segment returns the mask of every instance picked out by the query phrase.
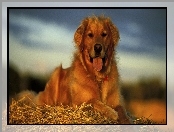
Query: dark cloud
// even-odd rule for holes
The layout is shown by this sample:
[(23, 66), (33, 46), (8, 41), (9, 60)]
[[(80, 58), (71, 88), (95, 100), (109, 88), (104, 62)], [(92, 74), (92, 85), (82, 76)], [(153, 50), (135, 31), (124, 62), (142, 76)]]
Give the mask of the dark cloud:
[[(130, 8), (124, 9), (117, 8), (113, 9), (68, 9), (70, 8), (64, 9), (57, 9), (59, 8), (53, 9), (34, 9), (30, 8), (32, 9), (10, 9), (9, 11), (10, 17), (14, 15), (23, 16), (24, 16), (35, 19), (40, 20), (46, 23), (55, 23), (59, 25), (63, 25), (68, 29), (72, 31), (76, 31), (75, 30), (79, 25), (81, 21), (84, 17), (94, 15), (92, 14), (98, 15), (105, 14), (103, 15), (109, 16), (118, 27), (121, 35), (125, 35), (124, 37), (128, 36), (132, 38), (137, 37), (139, 37), (141, 41), (139, 43), (140, 46), (136, 47), (135, 48), (132, 44), (132, 47), (125, 46), (130, 44), (121, 42), (119, 46), (120, 46), (119, 49), (125, 51), (140, 53), (155, 54), (156, 56), (160, 55), (161, 57), (161, 53), (162, 51), (163, 53), (166, 48), (166, 9), (161, 9), (157, 8), (151, 9), (144, 9), (146, 8), (140, 9), (134, 9)], [(10, 22), (10, 31), (14, 33), (14, 35), (20, 39), (21, 32), (22, 33), (27, 34), (33, 32), (29, 29), (25, 29), (27, 28), (19, 25), (16, 25)], [(27, 39), (26, 43), (31, 44)], [(156, 47), (158, 47), (159, 51), (155, 50)], [(163, 58), (166, 56), (162, 54)], [(26, 33), (22, 32), (26, 30)]]
[(118, 8), (112, 9), (69, 9), (71, 8), (63, 9), (58, 9), (60, 8), (54, 9), (34, 9), (30, 8), (32, 9), (10, 9), (10, 14), (20, 15), (24, 15), (30, 17), (32, 17), (36, 19), (40, 19), (43, 21), (50, 22), (54, 21), (54, 22), (66, 24), (71, 26), (78, 25), (79, 23), (84, 17), (93, 15), (101, 15), (103, 14), (112, 18), (114, 22), (120, 24), (128, 22), (133, 21), (137, 23), (140, 23), (147, 29), (155, 31), (154, 28), (158, 28), (161, 27), (161, 29), (162, 31), (163, 29), (162, 28), (166, 28), (164, 26), (157, 26), (166, 24), (166, 10), (164, 9), (116, 9)]

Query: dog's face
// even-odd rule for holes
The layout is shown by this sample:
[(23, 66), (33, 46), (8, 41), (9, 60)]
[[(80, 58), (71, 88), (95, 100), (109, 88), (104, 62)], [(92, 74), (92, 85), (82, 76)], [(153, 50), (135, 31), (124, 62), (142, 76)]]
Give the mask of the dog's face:
[(114, 48), (117, 44), (119, 39), (119, 33), (117, 29), (108, 18), (100, 17), (90, 17), (83, 20), (81, 25), (80, 26), (77, 30), (75, 34), (74, 39), (80, 50), (84, 56), (86, 66), (87, 65), (92, 66), (94, 70), (99, 72), (102, 71), (107, 68), (108, 64), (109, 65), (113, 54)]

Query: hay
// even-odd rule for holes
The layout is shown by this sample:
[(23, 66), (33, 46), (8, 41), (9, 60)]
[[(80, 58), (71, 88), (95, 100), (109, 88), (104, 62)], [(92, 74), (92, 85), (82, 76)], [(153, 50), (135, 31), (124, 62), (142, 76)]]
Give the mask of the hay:
[(64, 105), (58, 106), (48, 106), (48, 105), (32, 107), (23, 103), (22, 101), (17, 101), (13, 99), (11, 104), (9, 107), (9, 124), (117, 124), (117, 122), (107, 118), (108, 117), (105, 117), (100, 113), (96, 111), (94, 111), (93, 107), (89, 104), (84, 103), (81, 105), (75, 108), (67, 106), (62, 106)]
[(144, 124), (142, 125), (146, 124), (148, 125), (152, 124), (150, 125), (154, 124), (158, 124), (157, 123), (150, 119), (145, 117), (140, 117), (142, 118), (138, 118), (134, 120), (133, 119), (133, 124)]
[[(50, 106), (48, 105), (31, 107), (31, 106), (24, 104), (25, 103), (21, 100), (15, 101), (17, 100), (12, 99), (12, 102), (10, 106), (9, 107), (9, 124), (118, 124), (118, 122), (108, 118), (108, 117), (103, 116), (102, 114), (94, 110), (91, 104), (89, 104), (83, 103), (82, 105), (78, 106), (75, 108), (67, 106), (59, 105), (61, 106)], [(140, 118), (132, 120), (133, 124), (154, 124), (154, 122), (153, 121), (146, 118)]]

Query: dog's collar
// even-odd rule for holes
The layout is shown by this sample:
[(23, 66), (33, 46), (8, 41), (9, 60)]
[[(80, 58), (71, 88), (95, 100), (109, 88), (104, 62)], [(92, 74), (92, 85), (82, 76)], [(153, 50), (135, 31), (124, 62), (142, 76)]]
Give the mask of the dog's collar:
[(107, 74), (106, 77), (105, 75), (103, 79), (103, 77), (101, 78), (100, 78), (96, 76), (96, 81), (101, 82), (101, 83), (107, 81), (109, 81), (109, 78)]
[(109, 79), (108, 75), (107, 74), (103, 80), (104, 81), (108, 81)]

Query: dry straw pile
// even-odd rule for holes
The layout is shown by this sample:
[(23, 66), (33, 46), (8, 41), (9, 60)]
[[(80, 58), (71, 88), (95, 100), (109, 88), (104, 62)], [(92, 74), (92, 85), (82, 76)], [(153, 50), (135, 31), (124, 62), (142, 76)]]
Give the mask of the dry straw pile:
[[(38, 106), (32, 107), (28, 105), (24, 104), (22, 100), (19, 100), (17, 101), (13, 99), (11, 104), (9, 107), (9, 124), (117, 124), (117, 122), (104, 116), (100, 113), (94, 110), (92, 106), (89, 104), (84, 103), (81, 105), (75, 108), (70, 107), (61, 105), (62, 106), (54, 106), (54, 107), (46, 105), (44, 106)], [(152, 124), (154, 123), (150, 120), (145, 118), (138, 118), (140, 119), (136, 119), (132, 120), (133, 124)]]

